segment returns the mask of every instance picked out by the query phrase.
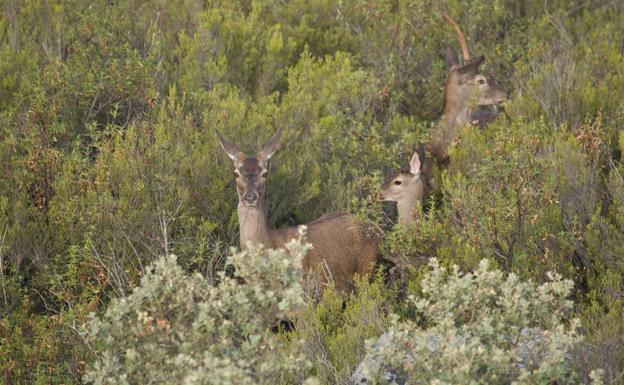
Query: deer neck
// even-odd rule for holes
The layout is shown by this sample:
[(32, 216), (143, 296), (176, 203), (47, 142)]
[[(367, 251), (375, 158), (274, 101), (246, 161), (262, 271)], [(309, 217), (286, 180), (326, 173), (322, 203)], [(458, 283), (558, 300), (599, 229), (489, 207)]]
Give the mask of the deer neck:
[(263, 205), (252, 206), (248, 206), (239, 201), (237, 210), (239, 219), (240, 239), (240, 243), (241, 249), (246, 249), (249, 244), (260, 244), (266, 247), (271, 247), (268, 224), (265, 211)]
[(441, 119), (443, 123), (447, 130), (453, 130), (457, 127), (460, 127), (470, 122), (470, 118), (472, 111), (470, 104), (462, 100), (453, 100), (452, 98), (446, 97), (443, 113)]
[(398, 219), (399, 225), (406, 226), (414, 222), (417, 218), (417, 206), (420, 201), (415, 195), (414, 197), (410, 197), (397, 202)]

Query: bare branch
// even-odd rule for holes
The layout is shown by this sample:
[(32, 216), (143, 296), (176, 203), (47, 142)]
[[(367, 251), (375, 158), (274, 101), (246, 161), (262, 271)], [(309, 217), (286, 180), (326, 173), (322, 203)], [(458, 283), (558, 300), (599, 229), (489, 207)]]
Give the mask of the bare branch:
[(470, 55), (468, 50), (468, 46), (466, 40), (457, 23), (446, 13), (442, 13), (442, 15), (446, 20), (453, 28), (456, 34), (461, 46), (465, 64), (470, 60)]
[(6, 292), (5, 284), (4, 269), (3, 264), (4, 256), (3, 251), (4, 243), (8, 229), (8, 224), (7, 224), (3, 233), (2, 241), (0, 241), (0, 278), (2, 282), (3, 300), (4, 298), (5, 313), (8, 313), (8, 300)]

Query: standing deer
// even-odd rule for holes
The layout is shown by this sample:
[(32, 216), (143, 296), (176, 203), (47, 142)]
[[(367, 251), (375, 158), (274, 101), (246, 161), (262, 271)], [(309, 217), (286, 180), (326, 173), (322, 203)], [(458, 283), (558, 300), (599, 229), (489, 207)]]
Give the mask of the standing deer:
[(456, 139), (460, 128), (470, 123), (483, 127), (495, 119), (496, 115), (496, 106), (507, 99), (507, 93), (499, 86), (495, 80), (478, 73), (478, 69), (484, 61), (483, 55), (471, 61), (466, 41), (457, 24), (451, 17), (443, 13), (443, 16), (454, 29), (460, 43), (463, 52), (464, 64), (460, 65), (456, 52), (448, 47), (445, 55), (447, 66), (449, 70), (444, 92), (445, 96), (443, 112), (434, 135), (431, 145), (431, 153), (440, 165), (446, 165), (449, 161), (448, 151), (450, 143)]
[(399, 224), (405, 226), (417, 221), (419, 212), (418, 207), (422, 202), (425, 195), (425, 183), (422, 177), (422, 169), (424, 152), (418, 151), (413, 154), (409, 164), (409, 169), (403, 169), (392, 175), (384, 185), (381, 193), (383, 201), (393, 201), (397, 203), (398, 219)]
[[(312, 272), (318, 285), (323, 285), (333, 280), (337, 290), (347, 293), (354, 288), (354, 275), (369, 276), (378, 257), (378, 252), (383, 233), (377, 226), (356, 221), (349, 213), (339, 212), (325, 215), (307, 225), (306, 239), (313, 247), (303, 259), (303, 267), (305, 271)], [(222, 148), (234, 164), (234, 171), (238, 196), (238, 214), (240, 233), (240, 246), (244, 249), (253, 244), (259, 244), (267, 248), (282, 248), (288, 241), (298, 237), (297, 227), (290, 227), (274, 229), (269, 228), (265, 207), (265, 186), (268, 169), (268, 162), (277, 148), (281, 130), (275, 134), (255, 156), (249, 156), (238, 150), (234, 144), (217, 131)]]

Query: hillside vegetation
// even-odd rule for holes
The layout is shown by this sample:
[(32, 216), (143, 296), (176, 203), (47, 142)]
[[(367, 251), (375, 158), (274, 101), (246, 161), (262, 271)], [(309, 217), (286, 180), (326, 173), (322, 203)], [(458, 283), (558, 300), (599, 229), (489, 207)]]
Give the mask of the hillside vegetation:
[[(382, 369), (369, 380), (385, 383), (384, 371), (430, 383), (624, 384), (624, 2), (609, 0), (411, 0), (213, 0), (2, 0), (0, 18), (0, 384), (268, 383), (346, 384), (368, 353)], [(303, 224), (331, 211), (348, 210), (385, 226), (384, 263), (371, 281), (362, 281), (347, 299), (330, 291), (318, 302), (303, 299), (299, 261), (308, 248), (294, 241), (288, 251), (229, 251), (238, 245), (237, 199), (230, 160), (221, 152), (215, 128), (250, 153), (257, 150), (279, 127), (283, 130), (280, 147), (271, 160), (267, 183), (269, 222), (275, 227)], [(465, 127), (451, 150), (451, 166), (435, 172), (438, 189), (425, 201), (422, 218), (413, 226), (388, 228), (376, 197), (385, 175), (406, 165), (418, 145), (429, 143), (443, 106), (446, 69), (442, 53), (447, 46), (459, 51), (458, 39), (440, 12), (451, 14), (463, 30), (472, 54), (487, 57), (482, 69), (512, 95), (498, 119), (486, 128)], [(282, 317), (296, 318), (295, 331), (271, 333), (270, 328)], [(375, 342), (382, 334), (394, 341), (388, 349)]]

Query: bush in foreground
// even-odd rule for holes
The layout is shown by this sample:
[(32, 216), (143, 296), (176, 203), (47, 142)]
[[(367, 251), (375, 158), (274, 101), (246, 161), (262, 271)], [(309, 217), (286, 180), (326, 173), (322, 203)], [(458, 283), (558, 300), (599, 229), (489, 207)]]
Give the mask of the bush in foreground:
[[(563, 280), (556, 274), (549, 274), (550, 281), (539, 286), (530, 281), (523, 282), (514, 274), (504, 275), (500, 270), (490, 270), (485, 259), (473, 273), (461, 274), (456, 266), (450, 271), (440, 266), (434, 258), (430, 265), (431, 270), (422, 280), (422, 298), (410, 298), (415, 310), (417, 321), (395, 321), (389, 331), (377, 340), (369, 344), (368, 355), (353, 376), (353, 383), (401, 383), (406, 380), (410, 383), (423, 384), (577, 384), (578, 378), (571, 365), (572, 351), (581, 338), (576, 331), (578, 320), (569, 318), (573, 304), (568, 298), (574, 284), (569, 280)], [(593, 373), (592, 377), (598, 382), (599, 373)]]
[(86, 325), (86, 334), (98, 352), (97, 358), (87, 371), (86, 381), (96, 384), (160, 383), (165, 384), (271, 384), (287, 370), (305, 365), (296, 349), (284, 349), (280, 337), (271, 334), (270, 328), (276, 321), (303, 303), (301, 260), (309, 247), (293, 240), (285, 250), (266, 250), (258, 248), (232, 254), (230, 261), (237, 271), (235, 279), (221, 273), (219, 285), (213, 286), (199, 274), (189, 275), (181, 269), (174, 256), (163, 257), (156, 261), (141, 283), (128, 297), (113, 301), (100, 319), (95, 317)]

